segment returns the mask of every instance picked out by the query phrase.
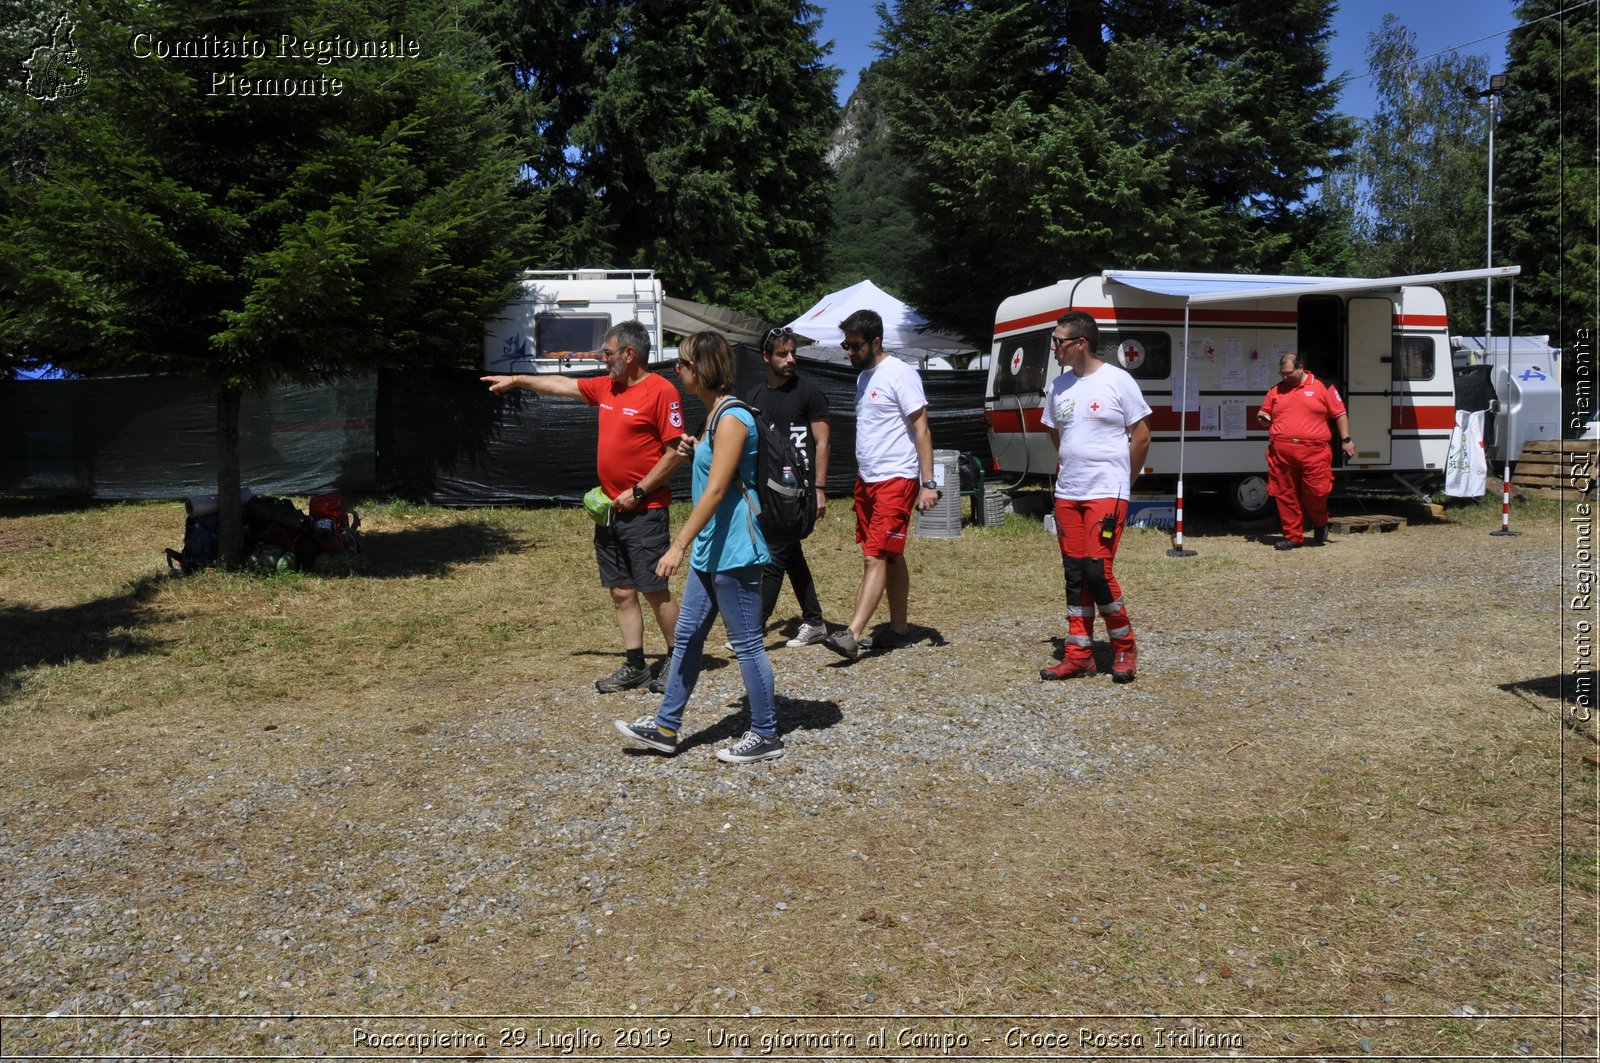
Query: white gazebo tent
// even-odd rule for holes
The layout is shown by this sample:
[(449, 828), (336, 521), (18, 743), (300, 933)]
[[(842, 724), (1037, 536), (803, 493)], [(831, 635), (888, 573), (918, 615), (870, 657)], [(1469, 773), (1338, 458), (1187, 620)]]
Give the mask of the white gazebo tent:
[(869, 309), (877, 312), (884, 321), (884, 347), (887, 352), (911, 364), (920, 366), (929, 358), (977, 351), (973, 345), (950, 334), (931, 329), (926, 317), (867, 279), (852, 286), (827, 295), (787, 325), (800, 335), (815, 342), (815, 346), (802, 348), (803, 357), (814, 360), (848, 365), (848, 358), (842, 348), (843, 334), (837, 325), (856, 310)]

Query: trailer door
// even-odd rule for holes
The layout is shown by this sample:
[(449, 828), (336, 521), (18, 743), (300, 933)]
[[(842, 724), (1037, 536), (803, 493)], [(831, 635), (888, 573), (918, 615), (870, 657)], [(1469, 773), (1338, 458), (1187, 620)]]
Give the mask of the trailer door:
[(1388, 297), (1355, 296), (1348, 300), (1348, 352), (1346, 378), (1348, 391), (1343, 397), (1347, 406), (1351, 435), (1356, 442), (1357, 454), (1353, 465), (1386, 465), (1391, 463), (1392, 391), (1392, 368), (1394, 343), (1393, 326), (1394, 306)]

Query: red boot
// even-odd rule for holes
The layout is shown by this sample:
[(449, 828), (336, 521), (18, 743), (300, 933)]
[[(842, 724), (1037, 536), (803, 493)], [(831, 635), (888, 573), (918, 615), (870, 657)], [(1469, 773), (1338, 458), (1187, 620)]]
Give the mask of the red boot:
[(1060, 663), (1040, 669), (1040, 677), (1044, 680), (1061, 680), (1084, 677), (1091, 677), (1097, 675), (1097, 670), (1092, 656), (1076, 657), (1068, 655)]
[(1131, 682), (1135, 679), (1137, 664), (1136, 648), (1132, 640), (1128, 639), (1125, 646), (1115, 648), (1112, 669), (1112, 678), (1115, 683), (1126, 683)]

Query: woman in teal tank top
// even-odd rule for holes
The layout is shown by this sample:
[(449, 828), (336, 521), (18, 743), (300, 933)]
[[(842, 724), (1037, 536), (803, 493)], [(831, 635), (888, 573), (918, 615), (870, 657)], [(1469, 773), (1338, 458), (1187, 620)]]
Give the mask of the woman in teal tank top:
[(734, 356), (725, 338), (714, 332), (699, 332), (680, 343), (677, 369), (684, 389), (701, 400), (709, 411), (704, 444), (685, 437), (680, 447), (693, 447), (692, 511), (656, 568), (658, 575), (670, 577), (680, 569), (688, 553), (689, 567), (675, 632), (675, 647), (668, 666), (666, 691), (659, 711), (632, 723), (613, 721), (618, 731), (629, 739), (668, 754), (677, 752), (683, 711), (702, 670), (704, 644), (720, 613), (738, 659), (751, 710), (750, 728), (741, 739), (716, 752), (719, 759), (733, 764), (782, 757), (785, 746), (778, 735), (772, 667), (765, 648), (761, 608), (762, 571), (771, 556), (755, 518), (759, 510), (755, 488), (759, 437), (750, 411), (731, 397), (735, 378)]

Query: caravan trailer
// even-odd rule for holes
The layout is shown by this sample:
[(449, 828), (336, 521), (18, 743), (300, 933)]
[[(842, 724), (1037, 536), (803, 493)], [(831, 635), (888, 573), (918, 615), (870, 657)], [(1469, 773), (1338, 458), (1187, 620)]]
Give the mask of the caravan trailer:
[(652, 356), (661, 355), (664, 288), (653, 270), (615, 269), (586, 269), (578, 270), (527, 270), (521, 274), (522, 295), (485, 326), (483, 370), (492, 374), (596, 371), (604, 368), (599, 353), (606, 331), (626, 320), (639, 320), (651, 334)]
[(1271, 512), (1266, 479), (1266, 432), (1254, 418), (1267, 389), (1277, 383), (1279, 355), (1299, 350), (1313, 375), (1337, 387), (1346, 404), (1358, 454), (1352, 462), (1334, 449), (1336, 479), (1389, 479), (1421, 493), (1442, 480), (1455, 413), (1452, 362), (1445, 305), (1439, 292), (1426, 283), (1514, 275), (1518, 267), (1375, 280), (1108, 270), (1006, 298), (997, 311), (984, 415), (996, 471), (1021, 480), (1054, 476), (1058, 458), (1040, 418), (1044, 393), (1060, 371), (1048, 341), (1058, 316), (1070, 310), (1088, 311), (1100, 326), (1099, 357), (1132, 373), (1151, 408), (1151, 445), (1139, 486), (1172, 488), (1180, 479), (1196, 488), (1222, 491), (1234, 515), (1251, 519)]

